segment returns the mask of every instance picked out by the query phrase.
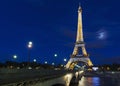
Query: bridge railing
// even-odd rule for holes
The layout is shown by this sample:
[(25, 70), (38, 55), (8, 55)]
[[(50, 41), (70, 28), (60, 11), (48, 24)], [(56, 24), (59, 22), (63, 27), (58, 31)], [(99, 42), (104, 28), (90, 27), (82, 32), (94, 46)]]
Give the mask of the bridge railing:
[(1, 79), (0, 85), (4, 85), (7, 86), (8, 84), (12, 84), (12, 86), (18, 86), (15, 84), (21, 84), (19, 83), (24, 84), (31, 83), (35, 82), (33, 83), (40, 81), (45, 81), (43, 80), (54, 78), (59, 77), (69, 72), (65, 70), (50, 70), (46, 69), (36, 70), (20, 69), (19, 70), (15, 69), (9, 69), (11, 70), (7, 69), (2, 69), (4, 70), (0, 70), (0, 81)]

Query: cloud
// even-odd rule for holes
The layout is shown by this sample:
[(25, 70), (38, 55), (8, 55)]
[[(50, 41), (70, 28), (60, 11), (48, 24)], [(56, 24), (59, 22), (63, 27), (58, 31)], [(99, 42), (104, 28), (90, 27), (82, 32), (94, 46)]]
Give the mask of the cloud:
[(105, 40), (107, 38), (107, 34), (106, 30), (102, 29), (100, 29), (96, 34), (98, 39), (101, 40)]

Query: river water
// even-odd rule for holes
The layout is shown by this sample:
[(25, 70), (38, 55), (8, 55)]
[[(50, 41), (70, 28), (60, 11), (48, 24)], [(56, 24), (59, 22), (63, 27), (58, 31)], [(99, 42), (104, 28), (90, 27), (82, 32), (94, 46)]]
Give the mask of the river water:
[(120, 78), (107, 78), (103, 77), (105, 78), (95, 77), (82, 77), (80, 81), (79, 79), (79, 85), (76, 84), (76, 85), (73, 86), (120, 86)]

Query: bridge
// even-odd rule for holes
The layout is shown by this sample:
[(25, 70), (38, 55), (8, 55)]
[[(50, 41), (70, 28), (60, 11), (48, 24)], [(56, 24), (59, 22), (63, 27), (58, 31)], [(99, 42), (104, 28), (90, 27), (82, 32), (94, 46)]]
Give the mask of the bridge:
[[(0, 86), (60, 86), (58, 85), (63, 86), (70, 86), (71, 81), (72, 82), (75, 83), (79, 80), (77, 79), (80, 79), (83, 74), (83, 71), (76, 71), (60, 70), (40, 69), (39, 70), (31, 69), (32, 70), (26, 69), (0, 69)], [(71, 80), (73, 79), (74, 77), (76, 81)]]

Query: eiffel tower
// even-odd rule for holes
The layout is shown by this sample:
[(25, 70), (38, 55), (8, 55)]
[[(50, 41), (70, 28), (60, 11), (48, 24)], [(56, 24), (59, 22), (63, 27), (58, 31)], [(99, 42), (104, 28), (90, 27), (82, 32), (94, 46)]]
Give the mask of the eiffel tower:
[[(88, 55), (85, 48), (84, 38), (83, 37), (82, 22), (82, 10), (81, 6), (79, 6), (78, 11), (78, 22), (77, 33), (75, 46), (72, 54), (70, 57), (70, 58), (67, 64), (66, 63), (66, 68), (69, 69), (74, 69), (75, 65), (76, 65), (80, 62), (83, 62), (89, 66), (93, 66), (93, 65), (89, 57), (89, 53)], [(81, 49), (81, 53), (80, 55), (80, 51)]]

